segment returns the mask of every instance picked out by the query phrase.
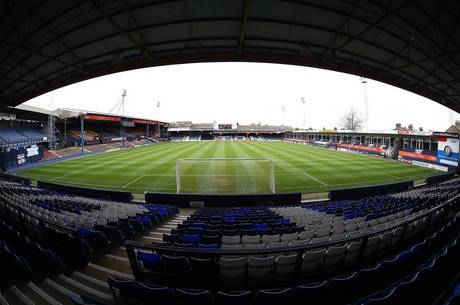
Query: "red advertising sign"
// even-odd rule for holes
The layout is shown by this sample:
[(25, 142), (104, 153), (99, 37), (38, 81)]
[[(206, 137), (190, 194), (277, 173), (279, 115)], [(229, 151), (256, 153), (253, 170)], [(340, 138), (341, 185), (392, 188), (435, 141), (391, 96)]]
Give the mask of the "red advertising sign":
[(430, 161), (437, 161), (437, 156), (424, 154), (415, 153), (415, 152), (400, 151), (399, 154), (399, 156), (404, 157), (408, 157), (416, 159), (420, 159)]
[(337, 144), (337, 147), (344, 148), (352, 150), (356, 150), (369, 151), (378, 153), (383, 154), (385, 151), (385, 149), (378, 147), (372, 147), (359, 145), (349, 144), (339, 144), (341, 143)]
[(116, 117), (101, 115), (97, 115), (89, 114), (85, 116), (85, 120), (98, 121), (105, 121), (120, 122), (121, 120), (121, 118), (120, 117)]

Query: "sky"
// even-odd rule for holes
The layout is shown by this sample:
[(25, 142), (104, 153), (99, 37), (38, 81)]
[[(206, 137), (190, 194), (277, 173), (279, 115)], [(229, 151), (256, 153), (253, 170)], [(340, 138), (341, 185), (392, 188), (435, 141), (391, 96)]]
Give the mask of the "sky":
[[(121, 114), (117, 106), (120, 102), (123, 89), (127, 90), (125, 101), (125, 115), (160, 120), (168, 122), (179, 121), (192, 121), (196, 123), (236, 123), (245, 124), (256, 123), (318, 129), (340, 127), (341, 118), (352, 108), (357, 109), (361, 116), (365, 116), (365, 96), (363, 84), (358, 76), (314, 68), (278, 64), (240, 63), (203, 63), (174, 65), (133, 70), (100, 77), (70, 85), (45, 94), (26, 102), (27, 104), (48, 109), (67, 108)], [(460, 119), (460, 115), (437, 103), (407, 91), (369, 79), (366, 84), (369, 107), (368, 130), (388, 130), (393, 128), (397, 122), (405, 126), (412, 123), (415, 128), (422, 127), (426, 130), (445, 131), (450, 125), (450, 120)]]

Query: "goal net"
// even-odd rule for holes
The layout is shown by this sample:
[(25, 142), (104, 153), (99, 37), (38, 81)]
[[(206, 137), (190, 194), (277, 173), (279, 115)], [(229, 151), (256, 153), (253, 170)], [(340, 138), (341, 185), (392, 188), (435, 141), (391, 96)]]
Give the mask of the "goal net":
[(186, 158), (176, 160), (176, 173), (177, 193), (194, 193), (217, 194), (243, 194), (266, 193), (275, 193), (274, 164), (273, 160), (265, 158)]

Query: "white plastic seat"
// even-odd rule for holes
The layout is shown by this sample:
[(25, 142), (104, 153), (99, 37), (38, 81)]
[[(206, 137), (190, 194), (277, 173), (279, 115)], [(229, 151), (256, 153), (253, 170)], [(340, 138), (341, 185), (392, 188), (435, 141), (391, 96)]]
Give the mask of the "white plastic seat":
[(285, 234), (281, 235), (281, 242), (288, 242), (293, 240), (297, 240), (298, 234), (296, 233), (288, 233), (290, 234)]
[(343, 263), (345, 267), (350, 267), (356, 265), (357, 261), (358, 260), (362, 245), (362, 241), (360, 240), (358, 241), (352, 242), (347, 245), (347, 252)]
[(230, 245), (239, 244), (240, 244), (240, 237), (239, 235), (231, 236), (223, 235), (222, 238), (222, 244)]
[(249, 235), (243, 235), (241, 239), (241, 243), (246, 244), (260, 244), (261, 240), (259, 235), (253, 235), (255, 236)]
[(280, 240), (280, 236), (279, 234), (277, 235), (263, 235), (261, 238), (261, 240), (262, 242), (267, 244), (272, 243), (278, 243)]
[(245, 281), (246, 273), (246, 269), (247, 257), (237, 257), (235, 258), (221, 258), (218, 263), (219, 274), (221, 282), (228, 284), (239, 284)]
[(343, 246), (333, 246), (327, 249), (326, 254), (326, 256), (324, 262), (324, 268), (330, 270), (335, 270), (340, 268), (345, 258), (345, 255), (347, 251), (347, 249), (346, 245), (341, 245)]
[(297, 255), (281, 255), (276, 258), (275, 263), (275, 268), (274, 277), (277, 281), (280, 280), (286, 280), (288, 281), (294, 278), (296, 269), (297, 257)]
[(314, 237), (315, 233), (316, 232), (312, 230), (310, 231), (303, 231), (299, 233), (298, 234), (298, 239), (301, 240), (309, 240)]
[(267, 244), (267, 249), (275, 249), (286, 248), (290, 245), (289, 244), (287, 241), (283, 241), (285, 242), (271, 243)]
[(248, 284), (250, 285), (254, 283), (268, 283), (272, 281), (272, 277), (274, 268), (275, 258), (273, 255), (268, 257), (250, 257), (248, 260)]
[(329, 236), (330, 232), (330, 228), (326, 228), (324, 229), (318, 229), (315, 233), (315, 237), (319, 237), (318, 238)]
[(319, 271), (322, 268), (326, 250), (324, 248), (322, 249), (308, 251), (303, 255), (302, 260), (302, 268), (301, 266), (302, 273), (302, 277), (307, 277), (311, 275), (311, 273)]

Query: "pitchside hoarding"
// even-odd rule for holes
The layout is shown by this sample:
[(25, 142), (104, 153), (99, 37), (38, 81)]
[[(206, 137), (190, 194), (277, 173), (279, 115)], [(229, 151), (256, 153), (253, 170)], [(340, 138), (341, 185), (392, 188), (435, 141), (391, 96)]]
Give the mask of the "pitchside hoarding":
[(442, 136), (438, 137), (438, 148), (437, 155), (439, 163), (451, 166), (458, 166), (459, 162), (459, 139), (457, 138)]

